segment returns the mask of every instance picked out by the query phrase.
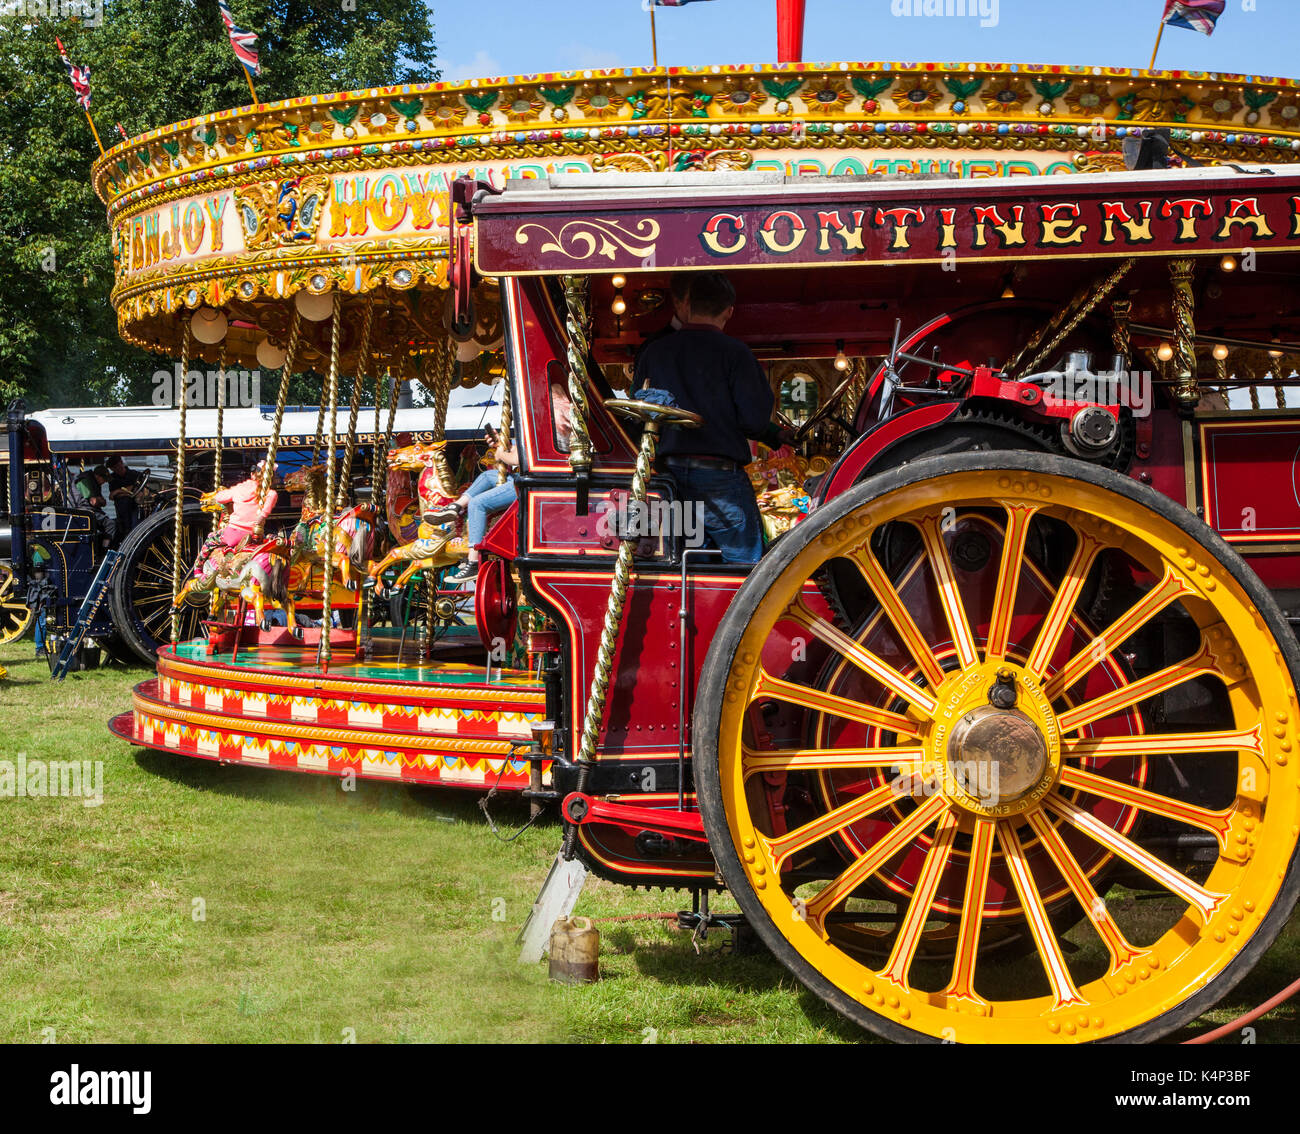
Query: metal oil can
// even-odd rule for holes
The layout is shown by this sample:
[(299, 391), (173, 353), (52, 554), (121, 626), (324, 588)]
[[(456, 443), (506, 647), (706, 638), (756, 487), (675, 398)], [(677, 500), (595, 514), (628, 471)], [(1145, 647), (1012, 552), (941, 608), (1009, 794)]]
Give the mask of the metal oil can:
[(549, 975), (552, 980), (563, 983), (590, 983), (599, 979), (599, 931), (594, 928), (590, 919), (585, 917), (573, 918), (561, 917), (554, 924), (550, 939)]

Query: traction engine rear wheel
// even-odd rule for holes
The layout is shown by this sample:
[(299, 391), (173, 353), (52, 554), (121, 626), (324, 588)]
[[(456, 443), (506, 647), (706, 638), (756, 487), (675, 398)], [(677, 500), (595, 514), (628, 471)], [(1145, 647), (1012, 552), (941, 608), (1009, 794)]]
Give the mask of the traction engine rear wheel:
[[(115, 632), (136, 656), (147, 665), (155, 664), (157, 647), (171, 642), (171, 615), (174, 536), (174, 514), (170, 511), (156, 511), (134, 528), (120, 548), (123, 559), (113, 583), (110, 600)], [(194, 504), (186, 504), (183, 511), (181, 556), (182, 580), (186, 578), (210, 529), (210, 517)], [(182, 641), (198, 637), (201, 621), (208, 617), (208, 599), (205, 594), (181, 610), (180, 635)]]
[(0, 644), (7, 644), (19, 640), (27, 631), (34, 620), (34, 613), (23, 600), (23, 596), (18, 593), (14, 573), (9, 566), (0, 564)]
[[(1285, 923), (1300, 891), (1300, 785), (1296, 754), (1300, 651), (1276, 603), (1241, 559), (1199, 520), (1149, 489), (1110, 471), (1052, 455), (990, 452), (921, 460), (871, 479), (825, 505), (781, 541), (739, 590), (714, 640), (699, 684), (694, 771), (709, 841), (728, 887), (765, 943), (813, 991), (854, 1021), (894, 1041), (1016, 1042), (1151, 1041), (1200, 1016), (1249, 971)], [(869, 598), (854, 626), (839, 625), (814, 581), (832, 560), (853, 565)], [(1100, 626), (1080, 612), (1079, 601), (1104, 571), (1127, 582)], [(885, 566), (874, 549), (911, 543), (916, 552)], [(1021, 954), (998, 947), (1011, 934), (1031, 943)]]

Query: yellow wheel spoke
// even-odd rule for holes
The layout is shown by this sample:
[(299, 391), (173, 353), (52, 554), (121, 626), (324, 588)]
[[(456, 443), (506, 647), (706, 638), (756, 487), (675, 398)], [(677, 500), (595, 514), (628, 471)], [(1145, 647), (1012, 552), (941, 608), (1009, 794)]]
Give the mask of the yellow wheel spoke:
[(1099, 541), (1085, 533), (1079, 533), (1079, 540), (1060, 587), (1044, 620), (1033, 650), (1026, 664), (1026, 669), (1036, 677), (1041, 678), (1049, 666), (1071, 617), (1092, 566), (1104, 546)]
[(760, 670), (755, 686), (752, 700), (769, 697), (811, 709), (874, 726), (909, 737), (919, 736), (917, 723), (902, 715), (856, 702), (839, 696), (789, 682), (771, 675), (765, 670)]
[(1226, 895), (1211, 892), (1193, 882), (1129, 839), (1115, 831), (1095, 816), (1067, 800), (1055, 796), (1047, 798), (1047, 804), (1067, 821), (1147, 875), (1162, 886), (1197, 908), (1206, 922)]
[(916, 623), (880, 564), (868, 548), (863, 548), (851, 553), (849, 557), (861, 571), (870, 589), (897, 631), (904, 644), (918, 664), (931, 687), (936, 688), (943, 683), (944, 674)]
[(835, 650), (862, 671), (902, 699), (912, 704), (927, 715), (932, 716), (938, 705), (933, 695), (911, 682), (900, 672), (863, 647), (832, 624), (809, 610), (800, 595), (787, 609), (787, 616), (801, 625), (821, 641)]
[(1182, 597), (1196, 592), (1167, 566), (1162, 580), (1126, 612), (1073, 657), (1045, 686), (1047, 697), (1054, 700), (1070, 688), (1157, 614)]
[(759, 751), (745, 746), (743, 750), (743, 770), (746, 777), (762, 772), (784, 772), (891, 767), (916, 768), (920, 766), (925, 751), (922, 747), (831, 748), (791, 749), (768, 751)]
[(1008, 519), (1006, 527), (998, 578), (986, 645), (986, 658), (1003, 658), (1006, 652), (1030, 523), (1038, 510), (1035, 505), (1003, 503)]
[(1143, 952), (1131, 944), (1109, 915), (1104, 902), (1093, 886), (1054, 826), (1041, 811), (1033, 811), (1027, 817), (1030, 825), (1037, 835), (1109, 951), (1111, 958), (1111, 974)]
[(907, 975), (918, 946), (941, 879), (950, 857), (959, 827), (959, 821), (955, 812), (949, 810), (941, 817), (936, 832), (935, 840), (928, 852), (920, 875), (886, 967), (881, 976), (906, 989)]
[(1147, 757), (1204, 753), (1224, 751), (1244, 751), (1262, 758), (1264, 754), (1262, 724), (1247, 729), (1188, 733), (1164, 733), (1130, 736), (1065, 739), (1062, 743), (1062, 756), (1076, 758), (1128, 756), (1143, 756)]
[(973, 668), (978, 662), (975, 644), (943, 537), (941, 516), (932, 514), (916, 521), (934, 577), (942, 607), (963, 669)]
[(1072, 732), (1081, 727), (1158, 695), (1192, 679), (1209, 674), (1223, 675), (1217, 659), (1207, 642), (1203, 642), (1200, 650), (1192, 657), (1067, 711), (1058, 720), (1062, 733)]
[(808, 847), (900, 799), (900, 795), (892, 785), (885, 784), (779, 837), (771, 838), (761, 834), (757, 835), (776, 871), (780, 871), (790, 856)]
[(948, 807), (945, 798), (936, 795), (927, 799), (887, 834), (881, 838), (850, 866), (809, 901), (806, 908), (809, 923), (825, 936), (824, 919), (874, 873), (910, 843)]
[(946, 997), (982, 1004), (984, 999), (978, 995), (974, 986), (975, 967), (988, 881), (995, 842), (996, 826), (994, 821), (977, 819), (974, 824), (968, 858), (967, 877), (956, 945), (952, 979), (944, 991)]
[(1087, 1003), (1076, 987), (1068, 968), (1034, 880), (1013, 822), (999, 821), (997, 827), (999, 840), (1042, 962), (1052, 990), (1056, 1008)]
[(1212, 832), (1218, 839), (1221, 849), (1225, 849), (1227, 835), (1232, 819), (1232, 811), (1214, 811), (1176, 800), (1076, 768), (1063, 768), (1058, 783), (1125, 804)]

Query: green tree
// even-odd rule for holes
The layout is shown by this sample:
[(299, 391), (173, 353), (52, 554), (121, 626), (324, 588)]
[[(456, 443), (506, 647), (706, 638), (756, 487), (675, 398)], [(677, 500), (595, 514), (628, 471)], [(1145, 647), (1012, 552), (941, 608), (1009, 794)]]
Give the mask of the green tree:
[[(118, 141), (117, 122), (132, 136), (170, 122), (249, 103), (245, 75), (231, 51), (215, 0), (104, 0), (103, 21), (94, 27), (77, 20), (32, 20), (0, 15), (0, 343), (0, 397), (24, 396), (31, 406), (126, 403), (147, 400), (159, 359), (120, 341), (110, 300), (112, 269), (105, 209), (92, 191), (88, 170), (98, 151), (58, 55), (54, 36), (60, 36), (74, 62), (92, 68), (92, 113), (106, 148)], [(238, 24), (258, 34), (262, 73), (256, 81), (259, 100), (270, 101), (305, 94), (438, 79), (430, 16), (425, 0), (230, 0)]]

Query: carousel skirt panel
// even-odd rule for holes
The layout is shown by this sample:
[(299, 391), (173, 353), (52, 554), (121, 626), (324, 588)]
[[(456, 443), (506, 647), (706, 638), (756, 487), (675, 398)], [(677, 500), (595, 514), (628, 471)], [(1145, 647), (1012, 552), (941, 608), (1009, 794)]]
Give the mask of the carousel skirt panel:
[(529, 762), (513, 754), (531, 739), (530, 725), (546, 716), (544, 688), (521, 671), (491, 670), (454, 661), (400, 662), (394, 652), (378, 648), (370, 660), (332, 660), (328, 675), (316, 671), (314, 652), (282, 647), (244, 647), (233, 662), (229, 655), (207, 656), (201, 641), (159, 651), (158, 676), (135, 687), (132, 710), (110, 721), (112, 732), (140, 747), (227, 763), (340, 776), (348, 772), (362, 778), (482, 789), (522, 789), (529, 786)]

